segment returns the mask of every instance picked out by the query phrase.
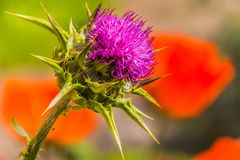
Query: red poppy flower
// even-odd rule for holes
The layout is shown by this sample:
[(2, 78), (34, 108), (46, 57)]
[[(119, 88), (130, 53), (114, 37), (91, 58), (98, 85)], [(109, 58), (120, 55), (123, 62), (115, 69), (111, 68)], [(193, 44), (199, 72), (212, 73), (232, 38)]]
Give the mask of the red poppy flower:
[(231, 138), (232, 137), (222, 137), (214, 142), (212, 146), (208, 150), (204, 151), (203, 152), (198, 154), (193, 157), (193, 160), (240, 160), (240, 140)]
[(232, 80), (234, 76), (234, 67), (228, 58), (220, 56), (215, 46), (207, 41), (196, 39), (183, 35), (179, 35), (163, 33), (155, 33), (155, 39), (153, 44), (155, 49), (158, 49), (162, 47), (168, 47), (156, 54), (157, 67), (155, 67), (155, 71), (152, 77), (157, 77), (165, 75), (169, 75), (145, 87), (163, 107), (163, 110), (167, 111), (171, 115), (180, 118), (187, 118), (197, 116), (206, 109)]
[[(45, 116), (41, 116), (41, 115), (51, 101), (58, 92), (59, 90), (56, 84), (56, 80), (52, 79), (40, 79), (18, 78), (6, 78), (3, 84), (2, 113), (3, 119), (8, 129), (13, 131), (13, 126), (12, 128), (11, 122), (12, 116), (16, 122), (22, 126), (31, 136), (36, 132)], [(65, 116), (59, 117), (51, 132), (49, 134), (47, 138), (50, 141), (63, 144), (76, 142), (84, 138), (92, 132), (96, 125), (96, 117), (95, 113), (91, 111), (86, 109), (86, 110), (71, 111)]]

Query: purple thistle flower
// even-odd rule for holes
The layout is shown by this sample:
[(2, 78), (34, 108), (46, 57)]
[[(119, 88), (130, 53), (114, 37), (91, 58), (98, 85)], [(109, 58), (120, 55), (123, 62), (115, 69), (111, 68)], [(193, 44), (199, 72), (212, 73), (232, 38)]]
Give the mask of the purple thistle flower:
[(108, 9), (102, 11), (98, 13), (92, 25), (92, 30), (87, 33), (90, 41), (95, 49), (89, 55), (89, 59), (99, 61), (106, 64), (110, 65), (112, 68), (111, 74), (114, 78), (121, 79), (125, 78), (133, 83), (137, 83), (147, 77), (152, 71), (153, 67), (155, 63), (153, 59), (154, 54), (152, 48), (152, 44), (153, 38), (148, 37), (151, 32), (151, 28), (143, 29), (145, 22), (141, 20), (141, 17), (138, 17), (134, 12), (130, 11), (124, 14), (121, 18), (113, 14), (113, 10)]

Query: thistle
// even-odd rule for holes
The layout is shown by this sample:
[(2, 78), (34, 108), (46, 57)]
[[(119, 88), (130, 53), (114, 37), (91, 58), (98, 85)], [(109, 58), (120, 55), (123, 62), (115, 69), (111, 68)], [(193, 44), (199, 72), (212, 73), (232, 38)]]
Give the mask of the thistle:
[(86, 108), (90, 109), (102, 115), (106, 122), (114, 138), (124, 160), (124, 158), (120, 140), (114, 118), (113, 108), (118, 108), (125, 112), (126, 114), (146, 131), (158, 142), (141, 118), (141, 116), (152, 119), (134, 106), (130, 98), (125, 97), (129, 94), (136, 94), (145, 98), (158, 106), (157, 102), (145, 91), (141, 87), (154, 81), (158, 78), (150, 79), (147, 78), (151, 72), (155, 63), (153, 59), (154, 53), (152, 46), (152, 39), (149, 35), (151, 32), (151, 28), (143, 29), (145, 22), (133, 12), (129, 11), (121, 17), (115, 15), (111, 9), (102, 9), (101, 4), (91, 13), (86, 3), (88, 18), (88, 22), (79, 29), (75, 28), (71, 20), (68, 31), (63, 30), (45, 8), (42, 4), (42, 6), (47, 16), (48, 20), (18, 14), (8, 13), (16, 16), (33, 23), (51, 32), (59, 41), (60, 47), (53, 49), (53, 58), (48, 58), (40, 56), (32, 55), (47, 64), (54, 70), (58, 81), (58, 86), (62, 89), (52, 101), (43, 113), (49, 112), (47, 117), (38, 131), (33, 137), (29, 136), (24, 130), (13, 121), (18, 133), (27, 137), (28, 142), (25, 150), (20, 153), (24, 160), (31, 160), (35, 159), (41, 144), (47, 135), (54, 123), (60, 115), (65, 114), (70, 110)]
[(90, 52), (89, 59), (103, 63), (111, 67), (111, 76), (118, 79), (125, 79), (133, 83), (137, 83), (150, 74), (152, 70), (154, 64), (153, 59), (154, 54), (152, 50), (152, 38), (148, 38), (152, 28), (148, 28), (145, 30), (143, 30), (144, 21), (140, 20), (134, 12), (130, 11), (124, 14), (122, 18), (120, 18), (113, 14), (113, 10), (108, 9), (100, 12), (96, 17), (91, 29), (87, 34), (90, 39), (94, 48), (94, 51)]

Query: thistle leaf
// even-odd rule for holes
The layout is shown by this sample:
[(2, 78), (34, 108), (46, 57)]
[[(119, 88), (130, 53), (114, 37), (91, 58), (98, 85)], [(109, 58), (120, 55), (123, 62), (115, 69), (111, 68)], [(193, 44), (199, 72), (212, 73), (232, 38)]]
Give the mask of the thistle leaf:
[(159, 107), (161, 107), (157, 102), (148, 92), (141, 88), (137, 88), (133, 90), (132, 93), (143, 97), (149, 101), (150, 102), (154, 104)]
[(117, 83), (118, 82), (107, 82), (103, 83), (93, 82), (89, 79), (87, 78), (85, 81), (91, 90), (95, 93), (101, 93), (105, 92), (105, 90), (109, 88), (113, 85)]
[(44, 3), (40, 2), (41, 5), (51, 25), (55, 34), (59, 41), (61, 45), (61, 48), (62, 46), (64, 50), (66, 47), (67, 41), (67, 37), (69, 37), (69, 34), (61, 28), (55, 20), (50, 14), (43, 4)]
[(142, 87), (152, 83), (159, 79), (161, 77), (157, 77), (155, 78), (151, 78), (144, 81), (140, 83), (139, 87)]
[(132, 89), (133, 91), (133, 87), (132, 83), (131, 83), (127, 81), (123, 83), (122, 91), (125, 93), (131, 93)]
[(82, 50), (78, 52), (76, 56), (76, 60), (78, 61), (79, 66), (84, 67), (86, 64), (86, 62), (88, 50), (90, 50), (91, 46), (92, 47), (91, 43), (87, 43)]
[(106, 73), (109, 69), (110, 68), (109, 65), (107, 65), (103, 63), (98, 62), (94, 62), (93, 65), (94, 65), (94, 69), (98, 72), (104, 75), (106, 75)]
[(131, 100), (127, 99), (128, 100), (117, 100), (115, 103), (116, 105), (129, 115), (129, 117), (142, 127), (146, 132), (148, 132), (149, 135), (159, 144), (158, 140), (155, 137), (151, 132), (143, 121), (138, 114), (136, 110), (136, 107), (132, 104)]
[(84, 43), (86, 39), (86, 25), (83, 25), (79, 30), (79, 32), (80, 42)]
[(70, 33), (69, 37), (70, 35), (69, 40), (72, 36), (73, 42), (79, 43), (80, 42), (80, 38), (79, 34), (73, 24), (72, 18), (70, 21), (69, 28), (69, 33)]
[(76, 104), (70, 104), (70, 103), (66, 106), (69, 106), (66, 108), (74, 110), (79, 110), (85, 108), (83, 106)]
[(84, 48), (80, 50), (80, 51), (76, 57), (76, 59), (78, 59), (85, 62), (86, 56), (87, 56), (87, 52), (90, 48), (91, 47), (91, 43), (87, 43), (84, 47)]
[(102, 5), (102, 0), (93, 12), (91, 16), (91, 19), (94, 20), (101, 9)]
[(135, 107), (135, 110), (138, 115), (142, 116), (151, 120), (155, 120), (153, 118), (142, 112), (142, 111)]
[(74, 40), (74, 29), (75, 29), (71, 18), (69, 26), (69, 34), (70, 32), (69, 38), (67, 42), (67, 49), (70, 50), (73, 48)]
[(57, 64), (59, 61), (56, 61), (52, 59), (45, 57), (37, 55), (31, 54), (32, 56), (38, 59), (47, 64), (55, 70), (53, 71), (55, 71), (60, 74), (63, 73), (63, 69)]
[(160, 78), (164, 78), (168, 77), (172, 75), (171, 73), (167, 73), (169, 74), (165, 74), (158, 77), (148, 79), (142, 82), (138, 85), (138, 88), (141, 87), (145, 86), (154, 82), (160, 79)]
[(86, 0), (85, 5), (85, 6), (88, 18), (91, 18), (89, 17), (93, 14), (91, 12), (88, 4)]
[(68, 94), (74, 89), (77, 87), (77, 84), (72, 84), (71, 81), (72, 79), (69, 73), (69, 77), (68, 75), (66, 82), (63, 87), (62, 87), (60, 91), (54, 98), (50, 103), (48, 106), (41, 115), (43, 115), (49, 110), (55, 106), (56, 104), (60, 102), (62, 98), (63, 98)]
[(80, 97), (78, 98), (73, 100), (73, 102), (74, 102), (83, 108), (86, 107), (88, 107), (88, 104), (86, 99), (82, 97)]
[(18, 124), (15, 122), (14, 118), (12, 118), (12, 124), (16, 132), (20, 135), (26, 138), (28, 142), (32, 139), (30, 135), (22, 128), (24, 127), (22, 127)]
[(104, 118), (114, 138), (117, 145), (122, 156), (123, 160), (125, 159), (124, 156), (122, 149), (121, 143), (118, 133), (115, 122), (113, 114), (112, 108), (111, 106), (107, 108), (106, 108), (100, 103), (95, 101), (91, 101), (91, 106), (93, 106)]
[(4, 12), (10, 15), (12, 15), (20, 18), (24, 20), (28, 21), (41, 27), (45, 29), (54, 34), (55, 34), (53, 29), (51, 25), (47, 20), (31, 16), (30, 16), (19, 14), (8, 12)]
[(87, 27), (89, 30), (92, 28), (90, 27), (94, 21), (97, 15), (101, 9), (102, 5), (102, 2), (100, 2), (100, 3), (96, 8), (89, 18), (88, 20)]
[(76, 30), (73, 24), (72, 18), (70, 19), (69, 28), (69, 32), (70, 34), (74, 34), (75, 31), (76, 33)]

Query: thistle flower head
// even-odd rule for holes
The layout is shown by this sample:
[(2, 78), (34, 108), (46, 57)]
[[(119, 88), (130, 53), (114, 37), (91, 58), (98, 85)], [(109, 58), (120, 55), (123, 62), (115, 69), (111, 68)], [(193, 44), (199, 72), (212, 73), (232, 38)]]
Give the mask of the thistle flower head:
[(143, 29), (145, 22), (138, 17), (134, 12), (130, 11), (126, 13), (121, 17), (113, 14), (113, 10), (107, 9), (98, 13), (92, 25), (92, 29), (87, 34), (95, 49), (90, 53), (89, 58), (90, 59), (95, 61), (96, 60), (111, 66), (112, 68), (111, 74), (114, 78), (121, 79), (125, 78), (130, 81), (134, 83), (138, 82), (150, 74), (152, 70), (154, 64), (153, 57), (152, 42), (153, 38), (150, 38), (151, 28)]

